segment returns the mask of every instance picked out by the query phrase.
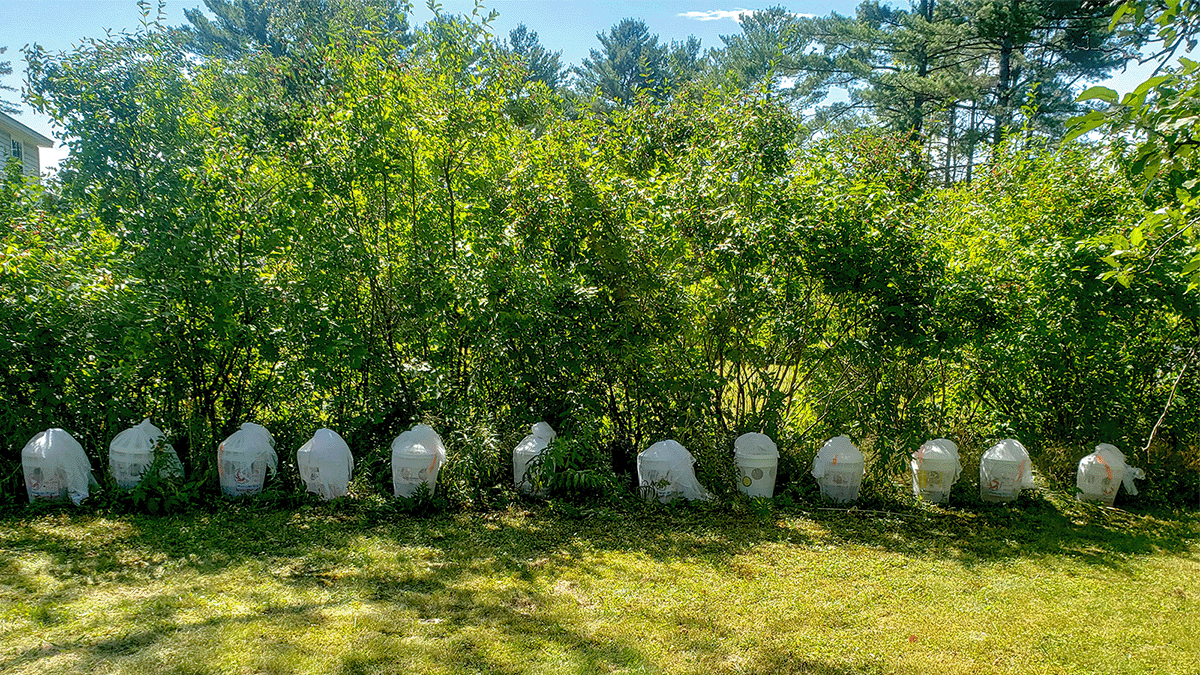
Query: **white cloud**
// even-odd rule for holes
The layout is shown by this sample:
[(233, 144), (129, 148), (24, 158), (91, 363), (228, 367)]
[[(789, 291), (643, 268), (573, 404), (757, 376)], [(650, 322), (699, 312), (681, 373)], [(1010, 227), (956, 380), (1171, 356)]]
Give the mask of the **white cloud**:
[[(753, 14), (758, 10), (737, 9), (732, 10), (690, 11), (678, 14), (681, 17), (702, 21), (710, 21), (727, 19), (736, 21), (740, 23), (743, 16)], [(792, 15), (799, 18), (811, 18), (816, 15), (803, 13), (799, 13)]]
[(754, 10), (737, 9), (733, 10), (692, 11), (678, 14), (679, 16), (700, 21), (710, 21), (728, 19), (740, 22), (743, 15), (748, 14), (752, 14)]

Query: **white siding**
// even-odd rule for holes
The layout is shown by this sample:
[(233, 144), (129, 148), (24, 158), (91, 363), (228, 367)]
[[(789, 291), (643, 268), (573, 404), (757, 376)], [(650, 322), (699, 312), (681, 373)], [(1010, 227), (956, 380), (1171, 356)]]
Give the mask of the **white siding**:
[(24, 143), (22, 155), (23, 159), (24, 171), (27, 176), (40, 176), (39, 155), (39, 148), (35, 145), (31, 143)]
[[(39, 148), (31, 142), (25, 141), (21, 143), (22, 170), (25, 175), (36, 177), (40, 175), (40, 169)], [(12, 155), (14, 141), (20, 142), (20, 138), (15, 138), (5, 131), (0, 131), (0, 166), (6, 163)]]
[(6, 163), (12, 156), (15, 143), (20, 154), (22, 171), (25, 175), (36, 178), (40, 176), (40, 152), (39, 143), (53, 145), (53, 140), (45, 137), (5, 114), (0, 113), (0, 164)]

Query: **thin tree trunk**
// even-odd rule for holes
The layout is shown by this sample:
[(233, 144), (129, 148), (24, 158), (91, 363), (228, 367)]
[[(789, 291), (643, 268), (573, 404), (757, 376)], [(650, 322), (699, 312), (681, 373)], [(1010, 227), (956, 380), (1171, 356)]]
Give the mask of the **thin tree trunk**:
[(1011, 61), (1014, 48), (1011, 36), (1006, 35), (1003, 39), (999, 56), (999, 75), (997, 85), (997, 108), (995, 116), (995, 124), (993, 132), (993, 145), (998, 146), (1003, 139), (1005, 129), (1011, 121), (1011, 112), (1010, 108), (1012, 93), (1012, 84)]
[(954, 139), (957, 107), (955, 103), (951, 103), (949, 109), (949, 116), (946, 135), (945, 176), (945, 186), (949, 187), (952, 182), (954, 170)]

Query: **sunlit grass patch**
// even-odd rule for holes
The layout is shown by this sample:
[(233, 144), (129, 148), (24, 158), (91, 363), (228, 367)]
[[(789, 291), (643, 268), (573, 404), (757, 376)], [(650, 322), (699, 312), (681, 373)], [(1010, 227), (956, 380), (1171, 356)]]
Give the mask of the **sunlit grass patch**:
[(222, 673), (635, 673), (818, 673), (1193, 672), (1200, 647), (1200, 575), (1195, 516), (1140, 515), (1079, 505), (1053, 497), (984, 512), (920, 509), (901, 514), (825, 511), (765, 518), (710, 509), (640, 509), (589, 518), (564, 517), (552, 509), (367, 520), (324, 507), (291, 513), (246, 513), (233, 509), (190, 517), (151, 519), (51, 515), (0, 521), (0, 668), (3, 672)]

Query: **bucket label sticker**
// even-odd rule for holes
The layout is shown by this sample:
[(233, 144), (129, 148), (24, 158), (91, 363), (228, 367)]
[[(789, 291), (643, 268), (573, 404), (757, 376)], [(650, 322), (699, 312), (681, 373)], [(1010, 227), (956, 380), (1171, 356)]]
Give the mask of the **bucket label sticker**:
[(1106, 496), (1110, 496), (1115, 494), (1116, 488), (1113, 484), (1112, 479), (1107, 477), (1102, 480), (1102, 494)]
[(421, 482), (425, 481), (428, 475), (428, 469), (422, 468), (415, 472), (413, 471), (411, 467), (400, 467), (400, 475), (403, 480), (409, 482)]
[(45, 476), (41, 469), (35, 469), (28, 478), (27, 482), (27, 486), (30, 493), (35, 499), (57, 499), (62, 496), (64, 491), (58, 480), (56, 475)]
[(226, 494), (239, 495), (256, 493), (261, 490), (265, 477), (266, 467), (264, 462), (257, 461), (250, 464), (237, 464), (227, 461), (222, 463), (221, 476), (232, 476), (232, 485), (225, 486)]
[(944, 476), (945, 472), (920, 470), (918, 473), (918, 485), (923, 490), (927, 489), (940, 490), (944, 489)]
[(1111, 478), (1106, 476), (1098, 480), (1093, 476), (1087, 478), (1085, 482), (1094, 488), (1090, 491), (1093, 494), (1097, 494), (1095, 486), (1099, 482), (1099, 489), (1098, 493), (1107, 497), (1115, 495), (1118, 484)]

